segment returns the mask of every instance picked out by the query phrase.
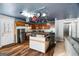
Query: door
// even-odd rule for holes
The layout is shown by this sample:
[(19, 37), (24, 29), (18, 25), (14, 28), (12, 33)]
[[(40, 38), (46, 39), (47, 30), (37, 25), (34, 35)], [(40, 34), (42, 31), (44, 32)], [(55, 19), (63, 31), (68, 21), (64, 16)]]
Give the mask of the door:
[(71, 23), (65, 23), (64, 26), (64, 37), (66, 37), (71, 36), (72, 32), (70, 31), (72, 31), (71, 28), (72, 30)]

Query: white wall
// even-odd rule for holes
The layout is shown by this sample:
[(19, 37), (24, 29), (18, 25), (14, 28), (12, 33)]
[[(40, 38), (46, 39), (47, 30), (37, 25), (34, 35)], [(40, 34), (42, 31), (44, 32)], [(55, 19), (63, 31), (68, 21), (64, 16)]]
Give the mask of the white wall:
[(64, 20), (56, 20), (55, 23), (55, 31), (56, 29), (55, 34), (56, 40), (62, 41), (63, 39), (63, 26)]

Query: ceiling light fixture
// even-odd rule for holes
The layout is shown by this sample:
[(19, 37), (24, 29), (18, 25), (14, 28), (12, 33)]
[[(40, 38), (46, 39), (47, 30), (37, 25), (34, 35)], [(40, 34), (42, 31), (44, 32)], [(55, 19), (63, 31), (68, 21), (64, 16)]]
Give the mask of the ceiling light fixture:
[(42, 16), (45, 17), (46, 15), (46, 13), (43, 13)]
[(21, 15), (28, 17), (33, 17), (34, 16), (33, 13), (29, 13), (29, 12), (24, 11), (20, 13), (22, 14)]

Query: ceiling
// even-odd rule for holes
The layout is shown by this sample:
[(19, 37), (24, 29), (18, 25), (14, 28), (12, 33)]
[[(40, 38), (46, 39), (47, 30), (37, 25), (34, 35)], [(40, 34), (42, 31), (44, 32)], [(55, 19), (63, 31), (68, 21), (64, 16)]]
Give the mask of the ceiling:
[(79, 4), (75, 3), (0, 3), (0, 14), (2, 14), (15, 17), (23, 19), (25, 19), (27, 18), (23, 16), (19, 13), (22, 12), (24, 10), (29, 11), (27, 12), (32, 12), (40, 8), (44, 7), (46, 8), (40, 11), (43, 12), (47, 13), (48, 18), (50, 19), (54, 18), (61, 19), (72, 17), (74, 18), (79, 17)]

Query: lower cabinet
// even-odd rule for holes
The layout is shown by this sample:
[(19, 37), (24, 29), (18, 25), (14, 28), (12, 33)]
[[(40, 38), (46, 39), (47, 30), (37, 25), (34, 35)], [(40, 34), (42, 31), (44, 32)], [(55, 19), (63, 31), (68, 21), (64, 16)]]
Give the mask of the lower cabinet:
[(41, 52), (45, 53), (45, 44), (43, 42), (31, 41), (30, 42), (30, 48), (34, 49)]
[[(69, 56), (78, 56), (78, 54), (76, 50), (74, 49), (73, 44), (72, 45), (73, 41), (72, 43), (71, 44), (70, 39), (72, 41), (72, 38), (65, 38), (65, 45), (66, 55)], [(74, 43), (74, 44), (75, 44), (76, 43)]]
[(9, 44), (14, 43), (14, 36), (10, 35), (12, 34), (6, 34), (8, 35), (4, 34), (6, 35), (2, 36), (0, 41), (1, 47)]
[(6, 37), (1, 37), (1, 41), (0, 44), (1, 42), (1, 47), (7, 44), (6, 41)]
[(40, 52), (41, 52), (45, 53), (49, 46), (49, 41), (46, 41), (45, 37), (31, 37), (30, 35), (29, 44), (29, 48), (36, 50)]

